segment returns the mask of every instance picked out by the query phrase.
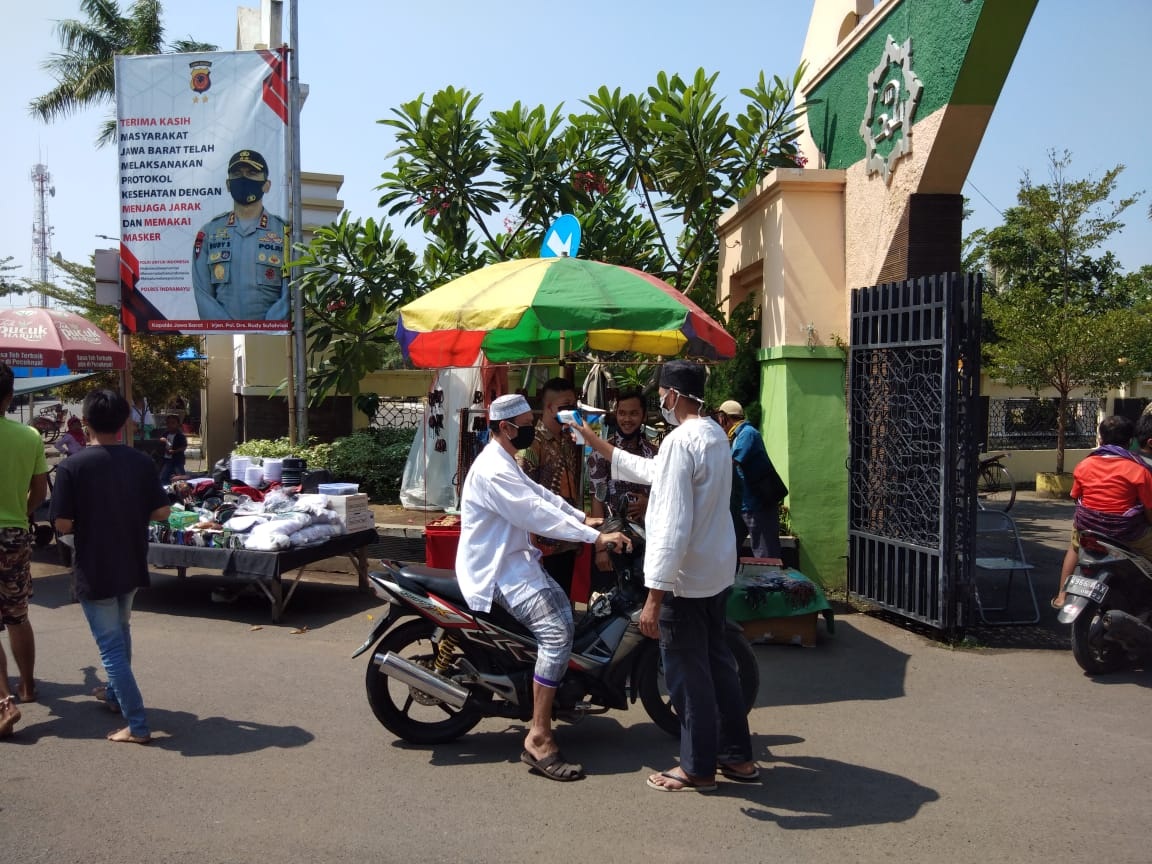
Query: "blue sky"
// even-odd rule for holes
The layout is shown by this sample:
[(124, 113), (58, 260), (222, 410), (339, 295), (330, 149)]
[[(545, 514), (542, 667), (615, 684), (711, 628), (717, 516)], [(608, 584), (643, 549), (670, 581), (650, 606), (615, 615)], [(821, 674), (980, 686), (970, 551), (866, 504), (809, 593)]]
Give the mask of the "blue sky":
[[(640, 92), (661, 71), (691, 74), (698, 66), (719, 74), (718, 85), (736, 111), (739, 89), (754, 82), (760, 71), (788, 77), (797, 66), (810, 12), (810, 3), (736, 0), (721, 5), (725, 20), (700, 23), (701, 4), (672, 0), (589, 0), (565, 4), (504, 0), (494, 3), (384, 3), (377, 0), (299, 0), (301, 78), (312, 90), (302, 115), (302, 163), (305, 170), (344, 174), (341, 196), (354, 217), (380, 216), (375, 189), (392, 145), (389, 129), (376, 123), (402, 102), (453, 84), (483, 95), (484, 109), (503, 109), (514, 103), (572, 106), (602, 85)], [(1024, 169), (1043, 183), (1050, 147), (1073, 151), (1073, 176), (1098, 175), (1118, 162), (1128, 167), (1119, 180), (1122, 194), (1152, 189), (1152, 114), (1144, 87), (1152, 74), (1152, 3), (1147, 0), (1041, 0), (964, 188), (974, 212), (965, 229), (999, 224), (998, 211), (1011, 206)], [(115, 148), (93, 146), (99, 125), (112, 109), (88, 111), (47, 126), (29, 116), (26, 105), (54, 84), (39, 65), (57, 47), (55, 20), (79, 16), (78, 0), (39, 0), (6, 9), (6, 81), (0, 95), (5, 130), (1, 257), (12, 256), (22, 275), (31, 275), (34, 192), (29, 174), (38, 160), (47, 163), (57, 192), (48, 205), (53, 250), (72, 260), (86, 260), (94, 248), (109, 245), (94, 235), (119, 233)], [(191, 37), (231, 49), (235, 40), (235, 10), (244, 0), (167, 0), (165, 21), (169, 38)], [(1127, 228), (1110, 245), (1128, 271), (1152, 261), (1152, 231), (1147, 196), (1126, 214)]]

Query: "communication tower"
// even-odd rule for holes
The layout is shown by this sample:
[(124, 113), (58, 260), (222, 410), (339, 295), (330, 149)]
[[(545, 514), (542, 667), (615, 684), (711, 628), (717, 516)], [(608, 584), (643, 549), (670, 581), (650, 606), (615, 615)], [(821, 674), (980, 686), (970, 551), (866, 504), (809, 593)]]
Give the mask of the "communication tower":
[[(36, 280), (40, 282), (49, 282), (51, 275), (50, 265), (51, 259), (51, 238), (54, 230), (48, 221), (47, 206), (47, 198), (55, 196), (55, 189), (51, 182), (51, 176), (46, 165), (42, 163), (38, 163), (33, 166), (30, 176), (34, 186), (35, 201), (33, 231), (33, 268)], [(48, 297), (41, 292), (35, 302), (41, 306), (48, 306)]]

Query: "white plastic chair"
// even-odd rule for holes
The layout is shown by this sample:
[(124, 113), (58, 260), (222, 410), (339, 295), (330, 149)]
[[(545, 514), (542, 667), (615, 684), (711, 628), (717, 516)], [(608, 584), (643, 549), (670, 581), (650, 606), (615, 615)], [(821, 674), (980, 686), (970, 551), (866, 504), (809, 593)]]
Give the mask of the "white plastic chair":
[[(973, 579), (973, 594), (980, 621), (987, 625), (1006, 625), (1037, 624), (1040, 619), (1040, 609), (1031, 574), (1033, 567), (1026, 559), (1015, 522), (1004, 512), (993, 510), (978, 510)], [(1013, 583), (1018, 575), (1023, 577), (1031, 600), (1033, 615), (1029, 618), (1010, 618)], [(998, 582), (997, 576), (1003, 578), (1004, 594), (1003, 605), (991, 606), (983, 602), (979, 587), (981, 574)], [(994, 613), (1005, 613), (1003, 617)]]

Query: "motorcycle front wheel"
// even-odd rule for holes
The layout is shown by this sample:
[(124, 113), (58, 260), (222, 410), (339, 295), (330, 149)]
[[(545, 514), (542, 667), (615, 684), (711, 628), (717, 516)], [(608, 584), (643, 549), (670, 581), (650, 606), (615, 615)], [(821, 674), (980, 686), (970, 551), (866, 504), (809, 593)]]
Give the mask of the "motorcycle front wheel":
[(469, 732), (483, 717), (482, 703), (478, 704), (473, 700), (484, 698), (484, 693), (474, 694), (462, 709), (448, 705), (419, 690), (381, 673), (377, 655), (392, 653), (417, 665), (432, 669), (438, 648), (432, 639), (435, 628), (431, 621), (421, 618), (406, 622), (390, 630), (373, 649), (366, 672), (366, 687), (368, 700), (374, 714), (380, 723), (399, 738), (414, 744), (426, 745), (450, 742)]
[[(637, 686), (642, 704), (645, 710), (658, 727), (673, 737), (680, 737), (680, 723), (667, 693), (661, 654), (658, 643), (653, 641), (639, 661), (637, 667)], [(729, 630), (726, 635), (728, 645), (737, 663), (740, 683), (747, 712), (753, 707), (759, 689), (759, 673), (758, 662), (751, 646), (741, 633)]]
[(1100, 675), (1112, 673), (1123, 667), (1126, 662), (1126, 655), (1120, 646), (1105, 638), (1103, 627), (1099, 622), (1105, 611), (1097, 603), (1090, 603), (1088, 607), (1082, 610), (1072, 623), (1071, 638), (1072, 653), (1079, 666), (1089, 675)]

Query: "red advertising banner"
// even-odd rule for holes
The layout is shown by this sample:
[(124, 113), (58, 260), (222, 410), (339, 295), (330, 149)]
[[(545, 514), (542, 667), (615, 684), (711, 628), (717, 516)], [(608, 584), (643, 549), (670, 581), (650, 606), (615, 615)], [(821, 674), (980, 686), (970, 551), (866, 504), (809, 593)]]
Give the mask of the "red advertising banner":
[(286, 220), (287, 193), (284, 139), (287, 121), (287, 64), (279, 53), (263, 51), (115, 57), (120, 192), (122, 322), (129, 332), (287, 332), (290, 319), (286, 265), (290, 252)]

